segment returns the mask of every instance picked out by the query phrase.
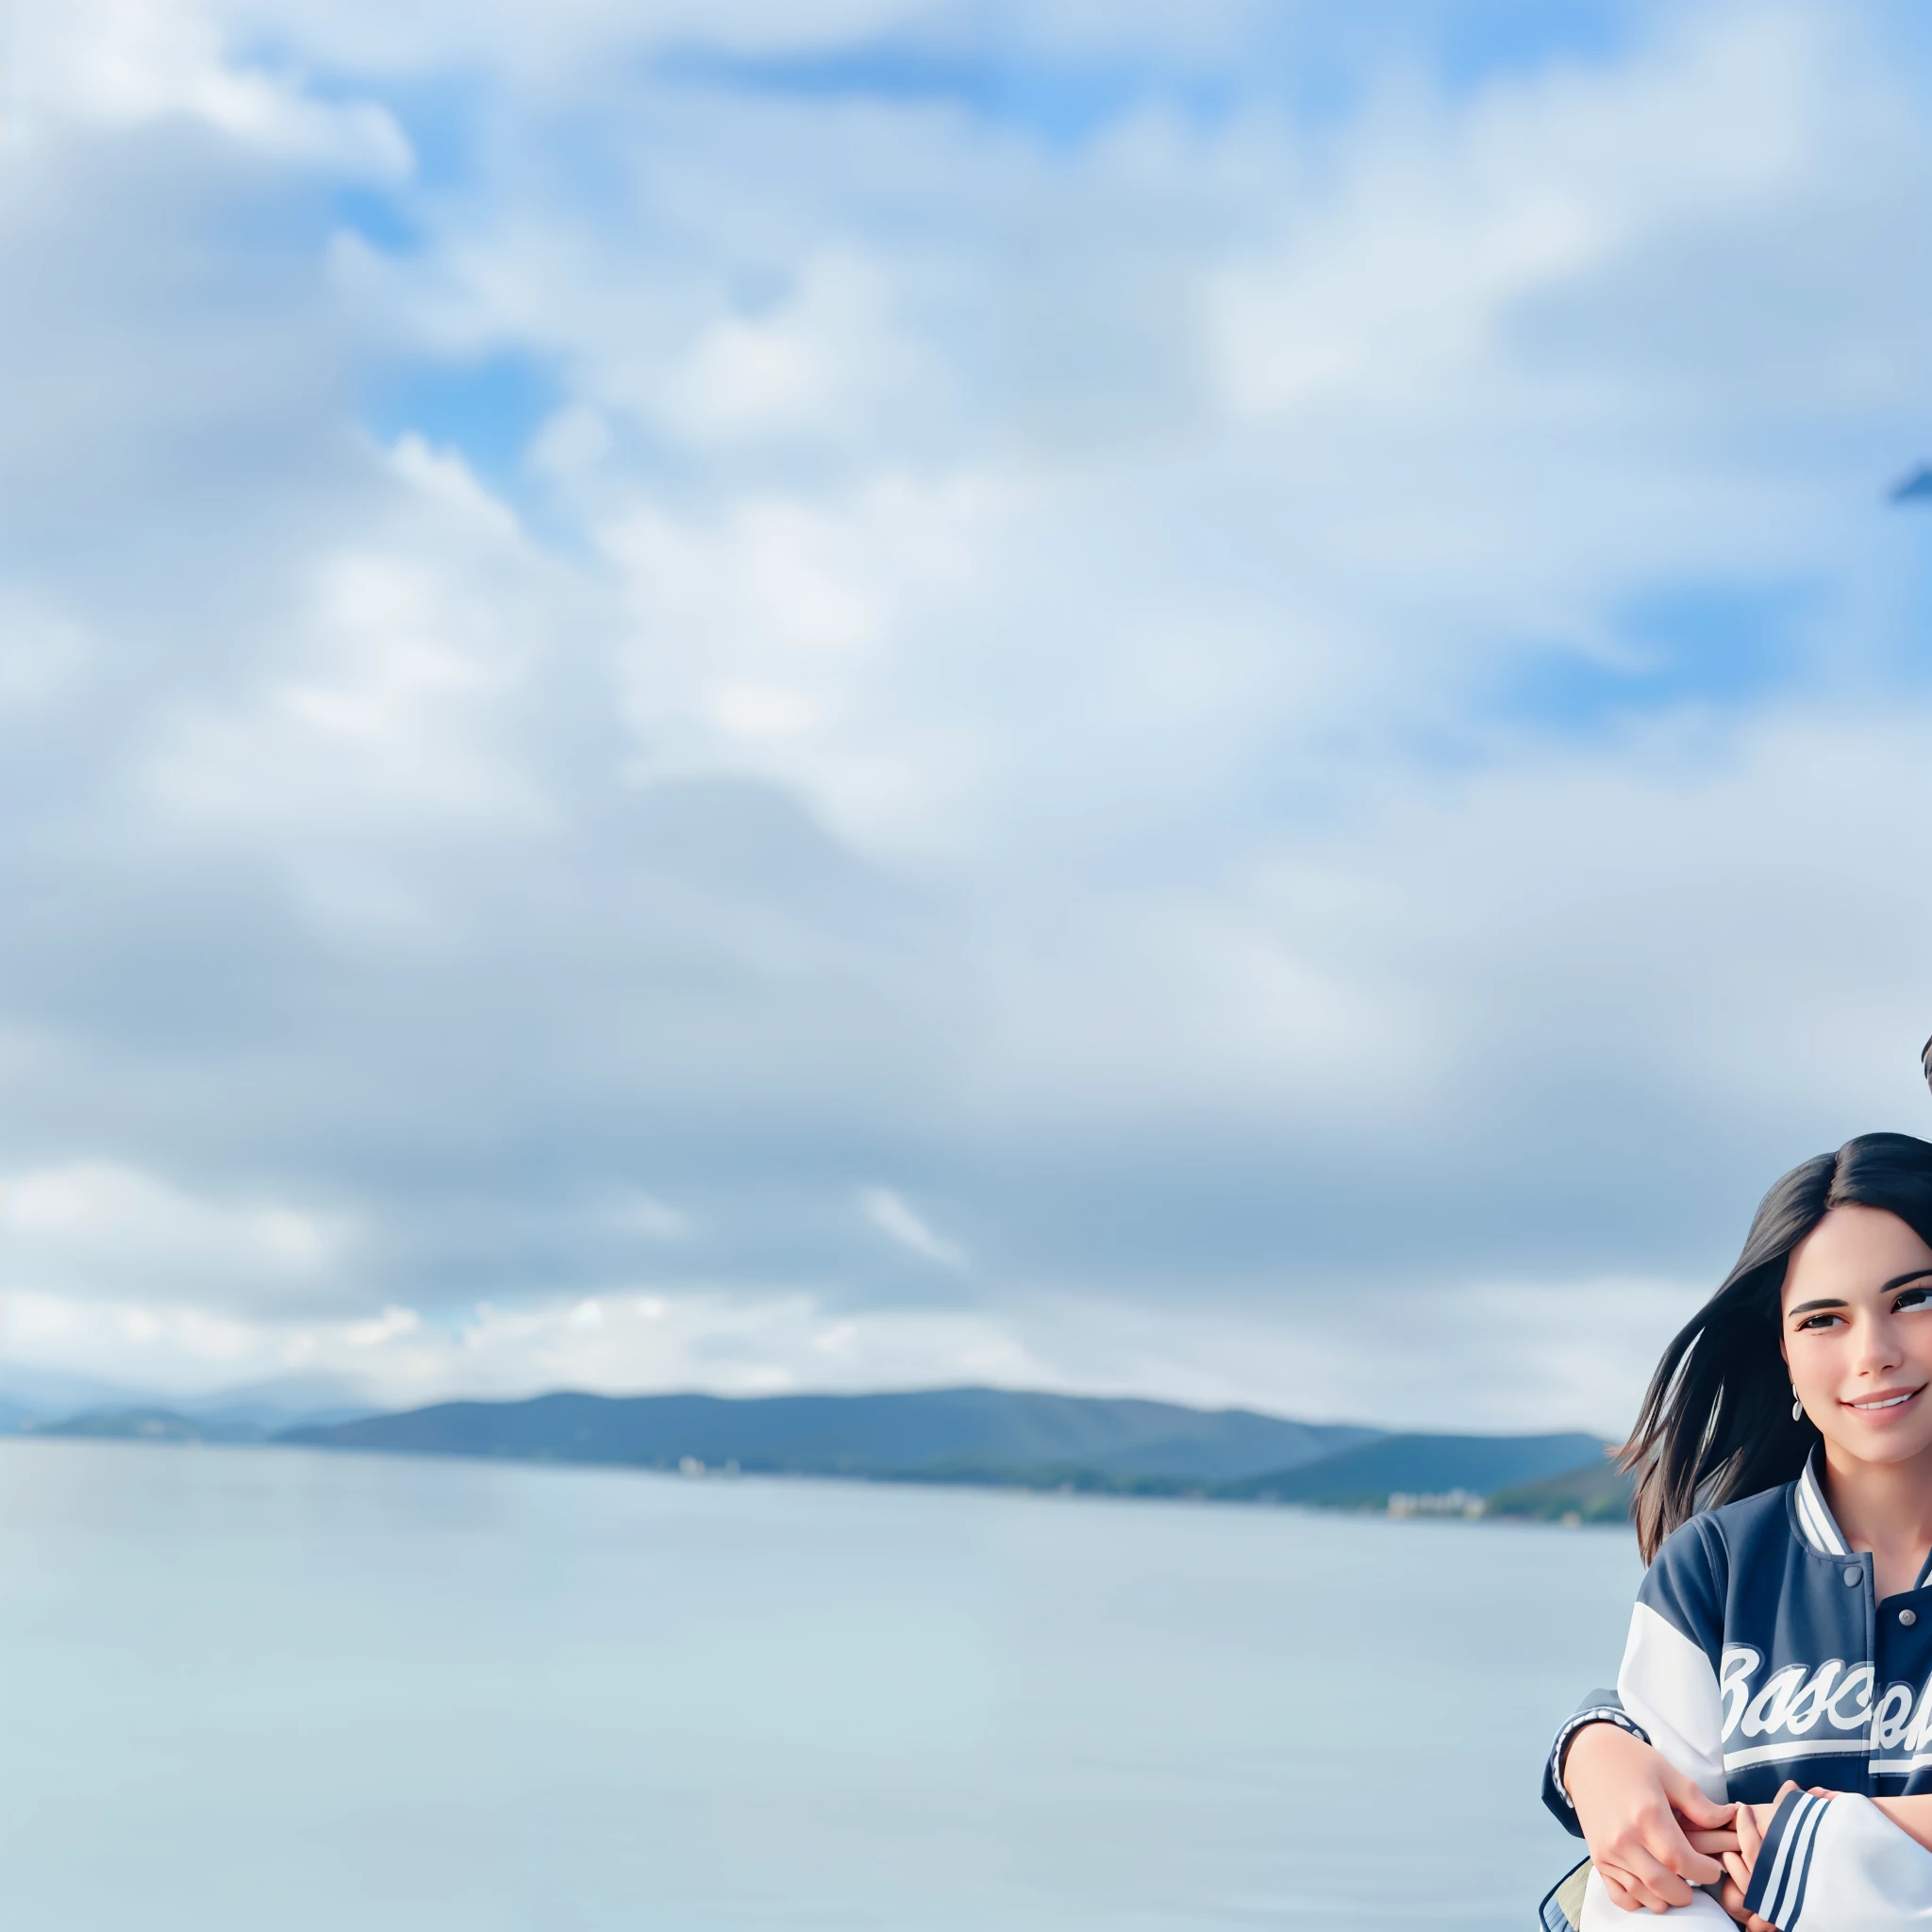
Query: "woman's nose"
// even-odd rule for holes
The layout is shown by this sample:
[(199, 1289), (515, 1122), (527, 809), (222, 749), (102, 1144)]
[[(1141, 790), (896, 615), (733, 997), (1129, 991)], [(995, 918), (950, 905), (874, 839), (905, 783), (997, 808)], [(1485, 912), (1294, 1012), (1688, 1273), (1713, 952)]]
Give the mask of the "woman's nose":
[(1903, 1360), (1903, 1352), (1891, 1324), (1881, 1320), (1867, 1324), (1861, 1337), (1857, 1357), (1859, 1373), (1877, 1373), (1896, 1367)]

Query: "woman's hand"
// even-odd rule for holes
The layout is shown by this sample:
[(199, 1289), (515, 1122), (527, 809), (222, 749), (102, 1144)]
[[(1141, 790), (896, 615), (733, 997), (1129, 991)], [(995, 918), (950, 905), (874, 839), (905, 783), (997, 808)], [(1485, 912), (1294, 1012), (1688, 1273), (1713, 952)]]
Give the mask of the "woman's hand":
[[(1734, 1825), (1738, 1848), (1721, 1853), (1726, 1876), (1718, 1898), (1727, 1913), (1749, 1932), (1775, 1932), (1775, 1928), (1760, 1916), (1746, 1910), (1743, 1901), (1752, 1871), (1778, 1804), (1797, 1786), (1788, 1780), (1771, 1803), (1755, 1806), (1741, 1802), (1735, 1807)], [(1831, 1793), (1814, 1788), (1813, 1795), (1828, 1797)]]
[(1658, 1912), (1690, 1904), (1692, 1886), (1716, 1883), (1727, 1875), (1717, 1857), (1695, 1846), (1685, 1831), (1722, 1833), (1732, 1824), (1734, 1807), (1713, 1802), (1652, 1747), (1612, 1724), (1595, 1723), (1579, 1731), (1570, 1743), (1563, 1777), (1597, 1870), (1614, 1904), (1624, 1909)]

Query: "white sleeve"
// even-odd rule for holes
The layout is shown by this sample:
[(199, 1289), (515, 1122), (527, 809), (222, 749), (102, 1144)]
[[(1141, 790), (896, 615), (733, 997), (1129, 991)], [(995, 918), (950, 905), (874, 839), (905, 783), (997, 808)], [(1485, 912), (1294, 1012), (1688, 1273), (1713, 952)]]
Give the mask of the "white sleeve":
[[(1635, 1607), (1616, 1689), (1623, 1714), (1612, 1721), (1633, 1723), (1674, 1768), (1690, 1777), (1713, 1802), (1726, 1802), (1727, 1791), (1723, 1761), (1723, 1701), (1717, 1674), (1705, 1649), (1657, 1609), (1640, 1599)], [(1591, 1870), (1582, 1903), (1581, 1932), (1636, 1932), (1652, 1922), (1645, 1915), (1626, 1912), (1612, 1904), (1599, 1873)], [(1718, 1932), (1733, 1924), (1710, 1892), (1694, 1888), (1690, 1903), (1661, 1914), (1686, 1932), (1698, 1925)]]
[(1723, 1758), (1724, 1710), (1717, 1674), (1705, 1649), (1641, 1600), (1633, 1608), (1630, 1631), (1616, 1688), (1624, 1712), (1646, 1732), (1651, 1742), (1675, 1769), (1689, 1775), (1713, 1802), (1726, 1803), (1728, 1795)]
[(1932, 1854), (1890, 1820), (1874, 1803), (1853, 1792), (1824, 1799), (1794, 1790), (1780, 1802), (1753, 1870), (1744, 1903), (1783, 1932), (1907, 1932), (1910, 1927), (1932, 1927)]
[(1694, 1888), (1690, 1905), (1668, 1908), (1660, 1915), (1627, 1911), (1613, 1903), (1599, 1873), (1592, 1867), (1590, 1871), (1578, 1923), (1580, 1932), (1643, 1932), (1665, 1917), (1672, 1922), (1671, 1932), (1693, 1932), (1693, 1928), (1704, 1928), (1704, 1932), (1736, 1932), (1735, 1924), (1709, 1891)]
[[(1703, 1648), (1641, 1600), (1635, 1607), (1617, 1688), (1622, 1712), (1613, 1722), (1633, 1721), (1672, 1765), (1693, 1779), (1708, 1797), (1722, 1804), (1727, 1797), (1722, 1757), (1723, 1706), (1717, 1674)], [(1644, 1915), (1628, 1913), (1613, 1904), (1599, 1874), (1590, 1871), (1579, 1922), (1583, 1932), (1638, 1932), (1652, 1922)], [(1694, 1889), (1690, 1905), (1661, 1914), (1687, 1932), (1696, 1925), (1722, 1932), (1733, 1924), (1709, 1891)]]

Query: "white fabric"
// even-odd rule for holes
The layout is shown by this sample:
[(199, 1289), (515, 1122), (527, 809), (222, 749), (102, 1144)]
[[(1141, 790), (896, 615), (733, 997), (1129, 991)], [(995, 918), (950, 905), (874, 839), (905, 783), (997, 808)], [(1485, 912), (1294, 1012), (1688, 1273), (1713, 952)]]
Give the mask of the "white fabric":
[(1724, 1712), (1718, 1679), (1706, 1652), (1654, 1609), (1640, 1602), (1634, 1608), (1626, 1648), (1619, 1674), (1618, 1691), (1625, 1712), (1646, 1730), (1653, 1743), (1675, 1768), (1690, 1776), (1708, 1798), (1723, 1804), (1728, 1797), (1723, 1756)]
[(1737, 1932), (1736, 1924), (1710, 1894), (1697, 1890), (1687, 1907), (1673, 1908), (1660, 1915), (1624, 1911), (1613, 1903), (1600, 1875), (1593, 1868), (1587, 1882), (1580, 1932), (1642, 1932), (1668, 1918), (1674, 1927), (1690, 1928), (1701, 1925)]
[(1795, 1498), (1799, 1520), (1813, 1545), (1827, 1555), (1843, 1556), (1849, 1553), (1844, 1538), (1826, 1502), (1817, 1473), (1822, 1450), (1814, 1448), (1797, 1481)]
[(1908, 1932), (1908, 1928), (1932, 1926), (1932, 1854), (1896, 1825), (1870, 1800), (1853, 1792), (1832, 1796), (1818, 1821), (1801, 1898), (1793, 1885), (1776, 1921), (1780, 1932)]
[[(1641, 1603), (1635, 1607), (1618, 1682), (1618, 1693), (1627, 1715), (1642, 1726), (1657, 1748), (1715, 1802), (1726, 1802), (1727, 1792), (1722, 1757), (1723, 1705), (1717, 1676), (1705, 1652), (1650, 1607)], [(1657, 1922), (1649, 1913), (1629, 1914), (1613, 1904), (1600, 1875), (1592, 1869), (1586, 1887), (1581, 1932), (1639, 1932)], [(1675, 1924), (1736, 1928), (1712, 1896), (1697, 1890), (1689, 1905), (1662, 1914)]]

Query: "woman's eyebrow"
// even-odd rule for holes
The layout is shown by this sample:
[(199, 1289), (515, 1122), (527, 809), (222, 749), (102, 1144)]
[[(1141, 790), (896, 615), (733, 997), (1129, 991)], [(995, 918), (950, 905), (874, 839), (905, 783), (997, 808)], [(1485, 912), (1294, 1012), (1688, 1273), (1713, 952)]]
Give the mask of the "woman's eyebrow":
[[(1907, 1284), (1932, 1277), (1932, 1266), (1905, 1273), (1882, 1284), (1876, 1292), (1881, 1294), (1888, 1293)], [(1819, 1298), (1796, 1305), (1785, 1312), (1792, 1316), (1828, 1308), (1840, 1308), (1849, 1305), (1843, 1298)]]

